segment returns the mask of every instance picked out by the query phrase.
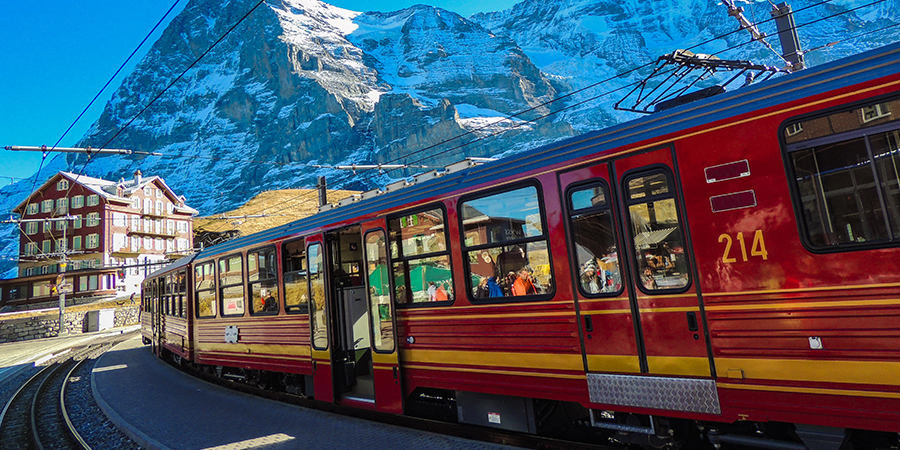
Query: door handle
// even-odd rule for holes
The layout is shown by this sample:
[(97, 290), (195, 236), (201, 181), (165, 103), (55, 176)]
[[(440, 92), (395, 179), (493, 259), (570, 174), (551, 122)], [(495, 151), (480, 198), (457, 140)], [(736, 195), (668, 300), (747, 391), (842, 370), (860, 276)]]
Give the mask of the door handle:
[(398, 377), (398, 368), (399, 367), (395, 366), (393, 368), (393, 375), (394, 379), (397, 379)]
[(697, 318), (695, 312), (687, 312), (687, 317), (688, 327), (689, 331), (698, 331), (699, 329)]
[(584, 317), (585, 331), (588, 332), (593, 332), (592, 316), (589, 315), (585, 315)]

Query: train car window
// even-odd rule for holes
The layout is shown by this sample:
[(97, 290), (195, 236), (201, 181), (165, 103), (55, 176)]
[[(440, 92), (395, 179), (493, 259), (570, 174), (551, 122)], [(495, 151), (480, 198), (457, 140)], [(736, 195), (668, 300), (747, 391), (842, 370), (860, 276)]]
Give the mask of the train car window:
[(406, 213), (402, 216), (391, 218), (388, 222), (392, 260), (392, 274), (395, 285), (395, 298), (398, 305), (406, 305), (430, 302), (452, 302), (454, 298), (453, 283), (449, 252), (446, 242), (445, 215), (442, 207)]
[(215, 317), (217, 313), (215, 298), (215, 276), (213, 262), (211, 262), (195, 265), (195, 310), (198, 318), (204, 318)]
[(184, 269), (177, 272), (176, 279), (176, 291), (178, 292), (179, 308), (179, 317), (186, 318), (186, 305), (184, 299), (187, 289), (187, 273)]
[(390, 303), (390, 286), (385, 235), (381, 229), (367, 234), (365, 239), (366, 259), (366, 273), (368, 277), (369, 297), (374, 342), (376, 351), (387, 352), (394, 352), (394, 339), (392, 309)]
[(309, 267), (308, 271), (309, 281), (309, 288), (312, 300), (310, 303), (310, 326), (312, 337), (313, 348), (323, 350), (328, 347), (327, 312), (327, 307), (325, 287), (325, 275), (324, 259), (322, 253), (321, 244), (313, 244), (308, 247), (308, 257)]
[(684, 244), (682, 226), (680, 222), (670, 175), (666, 171), (659, 170), (630, 176), (625, 179), (625, 189), (637, 268), (640, 279), (639, 287), (646, 292), (658, 292), (684, 289), (690, 284), (690, 280)]
[(285, 243), (282, 249), (283, 261), (282, 265), (283, 273), (285, 304), (285, 310), (289, 313), (300, 313), (305, 314), (309, 312), (309, 292), (306, 254), (304, 246), (303, 239)]
[(274, 246), (265, 249), (255, 250), (248, 253), (247, 260), (248, 279), (249, 283), (251, 298), (250, 306), (251, 314), (275, 314), (279, 313), (278, 298), (277, 270), (276, 253)]
[(619, 266), (616, 237), (611, 208), (608, 202), (608, 190), (605, 182), (596, 182), (586, 185), (582, 185), (569, 192), (570, 221), (576, 256), (579, 267), (579, 289), (583, 295), (590, 296), (620, 293), (622, 288), (621, 272)]
[(543, 219), (543, 206), (536, 186), (526, 186), (512, 190), (464, 201), (460, 205), (460, 216), (462, 220), (463, 246), (467, 270), (466, 279), (474, 301), (496, 301), (500, 296), (513, 301), (512, 297), (535, 298), (551, 295), (554, 291), (548, 239)]
[(245, 307), (244, 306), (245, 293), (243, 281), (243, 267), (241, 255), (232, 255), (218, 260), (219, 270), (219, 297), (221, 310), (223, 316), (239, 316), (244, 314)]
[(814, 249), (823, 250), (833, 249), (838, 250), (900, 243), (900, 119), (893, 111), (900, 113), (900, 98), (850, 109), (787, 125), (783, 131), (792, 176), (793, 188), (805, 242)]

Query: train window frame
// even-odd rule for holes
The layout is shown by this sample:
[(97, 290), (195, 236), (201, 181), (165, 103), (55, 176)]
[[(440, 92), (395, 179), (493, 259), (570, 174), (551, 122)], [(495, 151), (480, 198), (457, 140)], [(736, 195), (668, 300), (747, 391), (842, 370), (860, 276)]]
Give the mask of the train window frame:
[[(217, 264), (215, 260), (212, 259), (200, 262), (193, 265), (194, 275), (194, 294), (195, 316), (198, 319), (216, 318), (219, 314), (218, 302), (217, 273)], [(196, 276), (196, 269), (206, 265), (211, 266), (212, 282), (212, 286), (201, 290), (197, 283), (199, 282)], [(212, 300), (211, 305), (212, 315), (201, 315), (200, 300), (201, 293), (208, 293), (212, 292)]]
[[(279, 282), (280, 261), (277, 246), (273, 244), (251, 249), (247, 251), (245, 258), (246, 275), (245, 277), (247, 285), (246, 290), (246, 296), (250, 298), (247, 305), (251, 316), (266, 316), (279, 315), (282, 309), (281, 304), (281, 286)], [(250, 278), (250, 256), (266, 250), (270, 250), (274, 256), (273, 261), (275, 265), (272, 278), (260, 279), (253, 281)], [(274, 298), (275, 304), (275, 309), (271, 311), (264, 310), (256, 311), (253, 305), (256, 298), (254, 292), (253, 285), (270, 282), (274, 284), (275, 294)]]
[[(686, 217), (674, 173), (669, 166), (662, 164), (653, 164), (626, 171), (621, 177), (619, 189), (621, 189), (622, 208), (624, 216), (626, 245), (634, 276), (632, 283), (644, 294), (656, 296), (661, 296), (682, 294), (690, 290), (694, 282), (693, 267), (688, 249)], [(631, 206), (672, 199), (678, 224), (678, 231), (681, 237), (684, 271), (687, 276), (687, 283), (683, 286), (673, 289), (658, 288), (652, 289), (645, 286), (642, 280), (641, 261), (645, 260), (639, 257), (635, 244), (634, 225), (630, 211)], [(628, 185), (631, 180), (638, 178), (651, 176), (662, 173), (666, 179), (666, 193), (651, 195), (633, 199), (630, 195)]]
[[(896, 107), (884, 114), (880, 114), (876, 117), (865, 118), (866, 107), (882, 112), (881, 105), (900, 101), (900, 97), (895, 92), (844, 104), (805, 114), (788, 118), (778, 126), (777, 133), (782, 153), (797, 228), (801, 243), (806, 250), (815, 254), (828, 254), (900, 247), (900, 225), (891, 222), (891, 215), (899, 213), (889, 209), (888, 195), (883, 192), (887, 186), (882, 174), (873, 158), (872, 138), (876, 139), (888, 133), (900, 132), (900, 114), (892, 114)], [(804, 151), (812, 151), (817, 148), (832, 145), (850, 144), (855, 140), (862, 140), (868, 159), (865, 163), (872, 171), (872, 183), (875, 187), (876, 200), (879, 204), (881, 215), (888, 237), (885, 239), (838, 241), (834, 244), (816, 244), (812, 238), (812, 228), (808, 222), (801, 188), (798, 182), (798, 174), (795, 166), (794, 155)], [(798, 142), (788, 142), (787, 131), (819, 119), (833, 117), (850, 112), (859, 112), (860, 122), (857, 128), (802, 140)], [(825, 212), (833, 223), (836, 218), (827, 207)], [(881, 122), (879, 120), (892, 117), (895, 119)], [(853, 189), (855, 197), (860, 194), (858, 190)], [(831, 232), (837, 237), (841, 233)], [(829, 197), (825, 191), (825, 199)]]
[[(281, 275), (281, 279), (280, 286), (284, 300), (284, 309), (287, 314), (302, 314), (309, 315), (310, 294), (309, 265), (307, 254), (307, 246), (304, 238), (297, 238), (299, 239), (287, 240), (281, 244), (281, 259), (280, 263)], [(306, 302), (296, 306), (288, 306), (286, 274), (293, 272), (302, 272), (303, 281), (301, 282), (305, 287)], [(286, 249), (288, 245), (292, 245), (297, 243), (302, 250), (302, 270), (287, 271), (287, 265), (284, 259), (291, 256)]]
[[(459, 293), (455, 292), (455, 282), (456, 278), (453, 268), (453, 257), (449, 237), (448, 214), (446, 206), (441, 201), (418, 206), (414, 208), (396, 212), (385, 217), (386, 227), (385, 231), (386, 245), (391, 292), (391, 299), (395, 307), (403, 309), (410, 308), (445, 307), (454, 304)], [(397, 294), (396, 277), (394, 276), (395, 264), (399, 263), (404, 264), (405, 273), (409, 274), (408, 264), (412, 261), (426, 260), (446, 256), (449, 266), (451, 280), (450, 286), (453, 290), (451, 299), (419, 302), (410, 301), (401, 303)], [(433, 210), (440, 210), (444, 221), (443, 228), (444, 250), (407, 256), (402, 256), (402, 244), (397, 242), (400, 256), (394, 258), (393, 253), (394, 240), (392, 230), (392, 221)]]
[[(305, 246), (306, 251), (309, 295), (310, 303), (309, 302), (310, 340), (310, 344), (313, 349), (321, 351), (328, 350), (330, 343), (329, 316), (330, 316), (328, 295), (329, 285), (329, 279), (328, 262), (326, 258), (326, 242), (317, 240), (311, 242)], [(314, 316), (318, 312), (317, 308), (312, 307), (315, 303), (313, 287), (312, 268), (309, 255), (311, 247), (318, 247), (317, 256), (320, 261), (321, 267), (317, 268), (316, 274), (319, 276), (319, 281), (322, 285), (323, 305), (322, 309), (323, 313), (321, 329), (325, 332), (320, 338), (316, 338), (317, 324), (318, 322)], [(317, 343), (320, 339), (324, 341), (324, 345), (318, 347)]]
[[(393, 277), (387, 228), (378, 227), (367, 230), (363, 233), (364, 259), (364, 264), (366, 276), (367, 298), (369, 305), (371, 340), (371, 348), (375, 353), (392, 354), (397, 350), (396, 314), (396, 310), (390, 309), (394, 302)], [(369, 235), (381, 234), (383, 241), (385, 261), (385, 268), (387, 279), (388, 313), (390, 317), (386, 321), (378, 302), (379, 309), (372, 309), (373, 300), (372, 296), (376, 291), (373, 287), (372, 280), (368, 271), (369, 258), (368, 249), (368, 241)], [(382, 323), (389, 322), (391, 327), (390, 338), (390, 348), (382, 348), (385, 336), (380, 334), (381, 340), (376, 339), (376, 320), (379, 327)]]
[[(459, 237), (459, 247), (463, 262), (466, 295), (471, 304), (480, 304), (528, 303), (550, 300), (555, 296), (558, 282), (554, 282), (555, 274), (550, 233), (548, 225), (544, 193), (541, 183), (535, 179), (529, 179), (520, 182), (483, 190), (478, 192), (464, 195), (459, 198), (457, 204), (457, 214)], [(501, 247), (512, 247), (542, 242), (546, 244), (548, 263), (548, 272), (551, 288), (546, 292), (534, 295), (483, 297), (476, 297), (471, 278), (472, 271), (468, 254), (474, 252)], [(467, 203), (475, 200), (487, 198), (522, 189), (529, 187), (535, 188), (535, 195), (537, 199), (542, 231), (540, 235), (515, 239), (498, 243), (489, 243), (470, 246), (466, 246), (466, 233), (463, 209)], [(502, 273), (495, 276), (501, 277)]]
[[(247, 303), (247, 292), (246, 283), (247, 275), (246, 270), (245, 257), (243, 253), (238, 252), (219, 257), (216, 260), (217, 299), (221, 317), (242, 317), (248, 312)], [(223, 261), (227, 261), (236, 257), (241, 264), (240, 283), (226, 284), (222, 281), (221, 265)], [(236, 313), (226, 314), (224, 292), (226, 288), (241, 287), (242, 292), (241, 299), (242, 303), (240, 307), (241, 313)]]
[[(624, 291), (625, 285), (621, 258), (617, 258), (616, 263), (619, 282), (619, 288), (613, 291), (590, 293), (585, 290), (580, 279), (586, 264), (581, 262), (577, 257), (578, 251), (575, 230), (575, 220), (582, 216), (593, 215), (608, 211), (612, 234), (613, 244), (617, 254), (621, 251), (620, 237), (618, 228), (616, 194), (609, 183), (604, 178), (593, 178), (571, 184), (565, 189), (566, 219), (568, 223), (568, 231), (567, 238), (571, 254), (577, 256), (573, 260), (573, 279), (578, 291), (583, 297), (592, 298), (619, 297)], [(606, 199), (603, 205), (594, 205), (582, 208), (576, 208), (573, 202), (572, 194), (592, 187), (599, 187), (603, 189)], [(616, 274), (611, 274), (611, 280), (615, 280)], [(595, 267), (596, 272), (600, 267)]]

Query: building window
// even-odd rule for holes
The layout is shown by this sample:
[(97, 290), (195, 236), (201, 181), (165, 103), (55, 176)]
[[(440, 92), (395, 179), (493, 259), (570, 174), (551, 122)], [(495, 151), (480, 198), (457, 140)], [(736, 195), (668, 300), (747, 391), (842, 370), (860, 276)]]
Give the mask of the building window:
[(34, 267), (28, 267), (27, 269), (26, 267), (25, 274), (27, 276), (33, 276), (35, 273)]
[(99, 234), (94, 233), (96, 234), (91, 234), (87, 235), (86, 240), (86, 247), (90, 249), (99, 247)]
[(542, 203), (536, 186), (531, 185), (462, 202), (460, 209), (463, 232), (464, 261), (467, 268), (466, 282), (472, 284), (468, 290), (473, 294), (487, 285), (489, 297), (514, 297), (535, 298), (552, 294), (552, 276), (548, 237), (543, 224)]
[(29, 203), (27, 207), (27, 214), (30, 215), (34, 215), (39, 213), (39, 205), (36, 203)]
[(43, 281), (41, 282), (37, 282), (32, 285), (32, 289), (33, 297), (43, 297), (51, 295), (51, 289), (49, 281)]
[(95, 206), (99, 205), (99, 195), (95, 194), (88, 196), (87, 201), (87, 206)]
[(81, 250), (82, 248), (82, 237), (80, 236), (73, 236), (72, 239), (72, 249), (75, 250)]
[(60, 198), (56, 200), (56, 214), (67, 214), (68, 210), (68, 198)]
[(149, 237), (144, 237), (143, 240), (143, 248), (147, 250), (152, 250), (153, 248), (153, 239)]
[(45, 240), (43, 241), (42, 242), (42, 252), (46, 254), (51, 252), (51, 241), (49, 240)]
[(388, 225), (390, 235), (393, 277), (397, 281), (395, 285), (395, 298), (398, 304), (407, 304), (438, 301), (452, 301), (454, 297), (449, 251), (446, 242), (446, 230), (443, 209), (435, 208), (406, 214), (390, 219)]
[(684, 240), (670, 175), (663, 171), (654, 171), (631, 176), (625, 179), (626, 201), (628, 208), (628, 216), (631, 227), (638, 275), (640, 279), (639, 287), (646, 292), (673, 290), (680, 290), (686, 288), (690, 282), (687, 260), (684, 248)]
[(31, 235), (36, 234), (38, 231), (38, 223), (36, 222), (27, 222), (26, 225), (26, 234)]
[(80, 208), (84, 206), (84, 196), (82, 195), (78, 195), (73, 197), (72, 198), (71, 206), (73, 210), (74, 209)]
[(265, 249), (258, 250), (248, 253), (247, 262), (247, 274), (249, 285), (249, 291), (251, 295), (250, 308), (251, 314), (277, 314), (279, 310), (278, 301), (277, 264), (275, 248), (270, 247)]
[(25, 254), (28, 256), (32, 256), (38, 254), (38, 244), (34, 242), (28, 242), (26, 245), (25, 250)]
[(244, 311), (244, 304), (245, 292), (244, 294), (242, 259), (241, 255), (233, 255), (218, 260), (219, 271), (219, 295), (221, 308), (223, 316), (228, 316), (243, 315)]
[(51, 231), (52, 229), (52, 223), (50, 220), (46, 220), (43, 222), (42, 231), (46, 233)]
[(141, 199), (137, 197), (136, 197), (132, 199), (131, 207), (134, 209), (140, 209), (141, 205)]
[(65, 190), (69, 189), (69, 181), (65, 179), (61, 179), (63, 180), (58, 181), (56, 187), (58, 191), (65, 191)]
[(617, 247), (611, 202), (608, 195), (608, 188), (604, 182), (599, 181), (589, 184), (580, 186), (569, 192), (568, 199), (572, 237), (574, 243), (578, 266), (579, 286), (583, 295), (589, 296), (621, 292), (622, 284), (617, 255)]
[(149, 186), (145, 186), (143, 190), (145, 196), (150, 197), (153, 195), (153, 188)]
[(155, 213), (158, 215), (163, 215), (163, 203), (160, 201), (156, 201), (155, 204)]
[(89, 213), (87, 216), (86, 225), (87, 227), (91, 227), (98, 226), (100, 222), (100, 218), (99, 213), (94, 212), (96, 213)]
[(131, 226), (132, 230), (130, 231), (141, 231), (141, 220), (139, 216), (135, 215), (133, 215), (131, 221)]
[(160, 189), (156, 189), (156, 197), (158, 198), (162, 198), (163, 196), (163, 191)]
[(59, 252), (66, 252), (67, 250), (67, 240), (65, 239), (60, 239), (55, 241), (56, 243), (56, 251)]
[(41, 212), (44, 213), (48, 213), (52, 211), (54, 202), (52, 199), (48, 199), (50, 200), (43, 200), (41, 203)]
[(77, 215), (75, 219), (73, 221), (73, 228), (78, 229), (82, 228), (82, 217), (81, 215)]
[(67, 221), (65, 220), (58, 220), (54, 222), (56, 223), (55, 228), (57, 230), (66, 230), (67, 228)]

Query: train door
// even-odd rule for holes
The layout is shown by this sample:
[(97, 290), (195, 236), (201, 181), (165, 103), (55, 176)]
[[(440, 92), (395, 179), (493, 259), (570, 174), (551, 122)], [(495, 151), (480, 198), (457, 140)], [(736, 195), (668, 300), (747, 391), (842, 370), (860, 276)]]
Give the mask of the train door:
[(357, 225), (326, 233), (327, 257), (331, 283), (329, 291), (334, 318), (332, 322), (334, 327), (332, 358), (336, 397), (343, 403), (352, 402), (375, 407), (375, 383), (373, 373), (370, 320), (364, 265), (361, 227)]
[(330, 308), (327, 299), (327, 272), (325, 264), (323, 236), (319, 235), (306, 238), (307, 252), (307, 274), (309, 278), (309, 302), (311, 351), (314, 386), (314, 398), (324, 401), (329, 402), (334, 400), (333, 382), (332, 349), (329, 343), (329, 328)]
[(401, 384), (397, 339), (397, 331), (390, 285), (390, 267), (388, 261), (385, 219), (380, 219), (363, 224), (363, 239), (365, 262), (363, 273), (366, 279), (368, 298), (368, 312), (370, 319), (371, 337), (372, 373), (374, 384), (376, 408), (381, 411), (395, 413), (403, 413), (403, 396)]
[(634, 318), (636, 311), (632, 307), (628, 289), (628, 271), (624, 269), (626, 255), (621, 252), (622, 232), (617, 224), (619, 213), (615, 207), (615, 182), (610, 181), (610, 168), (608, 164), (600, 164), (560, 174), (560, 181), (565, 197), (565, 209), (568, 213), (568, 226), (571, 246), (570, 250), (576, 261), (575, 297), (578, 303), (586, 369), (591, 373), (640, 374), (643, 355)]
[(673, 151), (669, 146), (658, 150), (617, 160), (614, 164), (625, 236), (620, 249), (628, 252), (630, 278), (631, 282), (628, 288), (636, 314), (635, 320), (640, 326), (638, 330), (643, 347), (642, 372), (653, 375), (680, 377), (711, 377), (712, 367), (703, 311), (692, 270), (694, 265), (686, 236), (687, 230), (677, 181)]
[[(565, 198), (571, 249), (576, 260), (576, 291), (590, 399), (595, 403), (718, 414), (719, 410), (701, 301), (694, 278), (692, 253), (685, 238), (687, 233), (672, 151), (669, 147), (559, 174)], [(680, 392), (676, 399), (671, 392)]]

